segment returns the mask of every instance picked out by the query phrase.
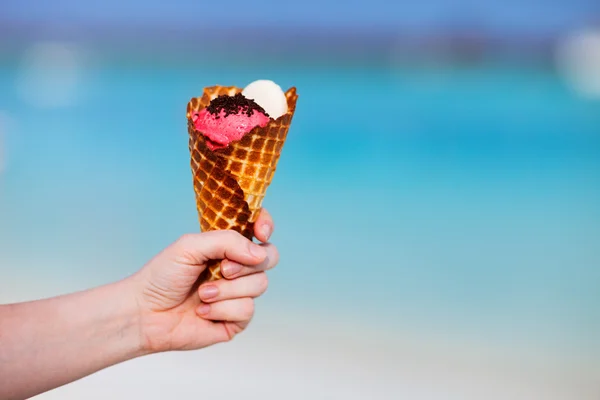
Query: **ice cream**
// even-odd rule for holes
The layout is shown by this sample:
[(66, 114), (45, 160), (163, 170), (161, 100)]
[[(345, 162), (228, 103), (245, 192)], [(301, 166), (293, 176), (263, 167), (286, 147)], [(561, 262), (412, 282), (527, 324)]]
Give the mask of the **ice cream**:
[(257, 126), (264, 127), (269, 121), (269, 117), (262, 108), (252, 101), (245, 98), (242, 94), (239, 93), (234, 96), (223, 95), (216, 98), (207, 107), (200, 111), (193, 114), (191, 118), (197, 131), (201, 133), (206, 139), (208, 148), (214, 150), (227, 147), (231, 142), (239, 140)]
[(227, 147), (230, 143), (240, 140), (257, 126), (265, 127), (271, 119), (275, 120), (286, 113), (288, 109), (286, 97), (280, 87), (272, 81), (264, 80), (259, 80), (251, 83), (240, 93), (235, 94), (234, 96), (224, 95), (219, 96), (211, 101), (208, 107), (198, 112), (194, 113), (191, 117), (197, 131), (205, 137), (208, 147), (213, 151)]
[(269, 80), (257, 80), (246, 86), (242, 92), (243, 96), (254, 101), (266, 111), (272, 119), (276, 119), (287, 113), (288, 109), (287, 99), (281, 87), (274, 82)]

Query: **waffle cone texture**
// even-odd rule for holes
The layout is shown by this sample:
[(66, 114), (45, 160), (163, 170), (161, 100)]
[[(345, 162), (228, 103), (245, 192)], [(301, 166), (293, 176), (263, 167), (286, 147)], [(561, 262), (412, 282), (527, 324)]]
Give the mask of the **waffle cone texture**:
[[(288, 112), (275, 120), (271, 119), (265, 127), (257, 126), (240, 140), (233, 142), (226, 148), (213, 151), (207, 147), (204, 136), (196, 130), (191, 118), (193, 113), (207, 107), (213, 99), (221, 95), (233, 96), (243, 90), (236, 87), (213, 86), (205, 88), (202, 97), (191, 99), (187, 107), (187, 113), (191, 167), (197, 209), (202, 232), (217, 230), (234, 230), (251, 240), (253, 236), (253, 225), (259, 214), (268, 187), (272, 181), (295, 110), (297, 98), (296, 90), (293, 86), (286, 93)], [(212, 260), (200, 281), (210, 281), (222, 278), (220, 260)]]

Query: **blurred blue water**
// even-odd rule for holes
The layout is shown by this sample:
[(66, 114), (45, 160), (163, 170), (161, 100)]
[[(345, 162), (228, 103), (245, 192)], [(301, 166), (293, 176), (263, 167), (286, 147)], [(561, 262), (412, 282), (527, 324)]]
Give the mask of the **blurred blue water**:
[(0, 109), (11, 120), (7, 136), (8, 165), (0, 180), (0, 283), (8, 286), (17, 274), (41, 281), (49, 278), (82, 282), (83, 287), (124, 277), (181, 234), (198, 230), (188, 157), (185, 109), (188, 99), (201, 93), (202, 87), (217, 84), (242, 86), (255, 79), (271, 78), (286, 88), (295, 84), (300, 95), (297, 113), (275, 178), (264, 204), (275, 217), (277, 228), (273, 240), (281, 250), (281, 266), (271, 274), (271, 287), (264, 301), (330, 316), (375, 319), (401, 330), (419, 324), (443, 331), (458, 326), (480, 336), (527, 337), (570, 348), (597, 346), (600, 319), (600, 102), (575, 96), (551, 70), (520, 67), (434, 67), (421, 69), (396, 66), (330, 68), (307, 65), (192, 65), (173, 62), (168, 64), (102, 63), (86, 66), (77, 87), (74, 105), (60, 108), (39, 108), (19, 96), (16, 87), (21, 72), (15, 64), (0, 66)]

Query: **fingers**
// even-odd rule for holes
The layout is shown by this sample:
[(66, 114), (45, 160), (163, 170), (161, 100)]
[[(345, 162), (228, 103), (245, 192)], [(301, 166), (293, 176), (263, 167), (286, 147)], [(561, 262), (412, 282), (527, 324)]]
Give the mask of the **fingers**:
[(223, 279), (203, 284), (198, 291), (201, 301), (208, 303), (219, 301), (248, 297), (253, 298), (260, 296), (267, 290), (268, 284), (268, 279), (266, 273), (262, 272), (246, 276), (241, 277), (235, 280), (227, 280)]
[(253, 317), (254, 311), (254, 300), (248, 297), (221, 301), (210, 304), (201, 304), (196, 310), (197, 314), (201, 317), (205, 319), (220, 321), (241, 322), (249, 321)]
[(229, 259), (221, 261), (221, 271), (225, 279), (231, 279), (256, 273), (257, 272), (266, 271), (275, 267), (279, 261), (279, 254), (276, 246), (270, 243), (261, 245), (266, 252), (266, 256), (262, 262), (256, 264), (250, 265), (233, 261)]
[(255, 265), (264, 261), (267, 256), (267, 251), (259, 245), (249, 240), (237, 232), (230, 230), (220, 230), (207, 232), (196, 234), (188, 234), (183, 236), (175, 243), (174, 247), (176, 254), (184, 259), (183, 261), (189, 263), (202, 264), (211, 259), (227, 259), (244, 264)]
[[(252, 266), (263, 262), (267, 256), (267, 252), (260, 246), (247, 239), (240, 234), (232, 230), (220, 230), (196, 234), (188, 234), (181, 237), (173, 246), (177, 255), (183, 257), (183, 263), (202, 264), (211, 259), (228, 259), (240, 264)], [(274, 225), (271, 215), (264, 209), (262, 209), (254, 225), (254, 236), (261, 242), (266, 243), (269, 239), (274, 229)]]
[(258, 217), (254, 225), (254, 235), (260, 242), (267, 243), (274, 230), (274, 224), (273, 220), (271, 216), (266, 209), (262, 208)]

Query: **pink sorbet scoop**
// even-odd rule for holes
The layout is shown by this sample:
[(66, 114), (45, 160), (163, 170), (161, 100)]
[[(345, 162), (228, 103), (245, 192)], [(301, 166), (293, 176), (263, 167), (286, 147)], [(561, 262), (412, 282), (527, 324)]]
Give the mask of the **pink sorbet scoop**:
[(270, 119), (263, 108), (258, 105), (253, 101), (246, 98), (240, 93), (233, 96), (222, 95), (214, 99), (209, 106), (202, 110), (194, 113), (191, 117), (196, 130), (205, 137), (208, 148), (213, 151), (219, 149), (225, 148), (231, 143), (239, 140), (257, 126), (263, 127), (267, 125)]

